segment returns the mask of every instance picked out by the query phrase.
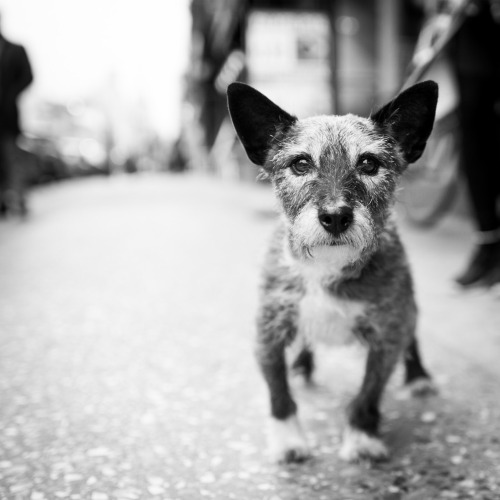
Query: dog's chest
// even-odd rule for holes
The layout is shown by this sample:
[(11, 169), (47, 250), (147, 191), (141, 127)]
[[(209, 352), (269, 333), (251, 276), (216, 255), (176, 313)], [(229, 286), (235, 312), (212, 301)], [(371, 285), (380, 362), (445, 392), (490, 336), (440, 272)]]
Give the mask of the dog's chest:
[(355, 339), (353, 332), (357, 319), (364, 314), (364, 303), (337, 298), (321, 287), (309, 288), (299, 304), (299, 312), (298, 331), (307, 343), (321, 342), (330, 345), (345, 345), (350, 343)]
[(345, 299), (336, 296), (329, 291), (325, 285), (325, 279), (321, 274), (305, 272), (303, 278), (305, 293), (298, 304), (298, 327), (299, 335), (308, 343), (320, 342), (330, 345), (345, 345), (351, 343), (355, 338), (353, 331), (358, 319), (365, 314), (366, 304), (363, 302)]

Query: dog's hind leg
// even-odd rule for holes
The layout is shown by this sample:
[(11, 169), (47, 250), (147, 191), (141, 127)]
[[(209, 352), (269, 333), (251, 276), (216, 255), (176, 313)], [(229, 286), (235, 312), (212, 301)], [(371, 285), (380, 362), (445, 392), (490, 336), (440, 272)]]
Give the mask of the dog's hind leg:
[(406, 349), (404, 357), (405, 373), (405, 385), (413, 396), (423, 396), (437, 393), (436, 388), (433, 383), (429, 374), (422, 364), (417, 339), (414, 337)]
[(399, 353), (398, 349), (393, 346), (370, 347), (368, 354), (365, 374), (360, 391), (349, 407), (348, 414), (348, 422), (339, 456), (346, 461), (355, 461), (362, 458), (367, 458), (376, 460), (386, 458), (388, 454), (387, 448), (377, 436), (380, 418), (379, 405), (384, 388), (397, 362)]
[(290, 389), (287, 378), (287, 372), (284, 341), (273, 341), (264, 333), (260, 333), (257, 351), (257, 358), (262, 372), (270, 393), (272, 425), (270, 438), (271, 452), (274, 459), (279, 462), (301, 462), (309, 456), (309, 450), (297, 416), (297, 406), (291, 395)]
[(311, 349), (305, 346), (299, 353), (292, 364), (291, 368), (294, 373), (302, 375), (307, 383), (311, 382), (314, 369), (314, 355)]

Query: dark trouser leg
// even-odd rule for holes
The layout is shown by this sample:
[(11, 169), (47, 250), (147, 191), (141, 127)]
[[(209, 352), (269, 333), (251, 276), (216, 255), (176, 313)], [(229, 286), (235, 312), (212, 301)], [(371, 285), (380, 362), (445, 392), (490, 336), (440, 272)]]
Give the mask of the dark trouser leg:
[(480, 76), (459, 73), (458, 79), (461, 96), (459, 110), (463, 136), (462, 145), (463, 160), (462, 165), (477, 229), (484, 233), (476, 245), (465, 269), (456, 279), (457, 283), (463, 286), (479, 284), (487, 284), (488, 280), (499, 281), (493, 276), (500, 275), (500, 239), (496, 233), (500, 227), (500, 219), (497, 208), (500, 191), (500, 160), (497, 153), (497, 145), (500, 138), (500, 118), (497, 100), (500, 96), (500, 80), (493, 75)]
[(3, 199), (8, 211), (21, 215), (25, 215), (27, 211), (25, 189), (26, 191), (26, 173), (24, 169), (24, 163), (16, 143), (16, 137), (13, 135), (4, 135), (1, 142), (1, 154), (6, 176), (6, 183), (3, 195)]
[(4, 140), (2, 136), (0, 136), (0, 216), (6, 215), (7, 211), (7, 204), (5, 199), (5, 195), (8, 189), (8, 180), (9, 176), (5, 154)]
[(488, 75), (483, 76), (467, 75), (459, 73), (458, 78), (460, 97), (459, 113), (463, 138), (462, 143), (463, 169), (477, 226), (480, 231), (490, 231), (496, 229), (500, 226), (500, 219), (497, 213), (497, 201), (500, 191), (500, 159), (498, 155), (498, 148), (500, 125), (500, 117), (495, 108), (496, 102), (500, 96), (499, 85), (499, 79)]

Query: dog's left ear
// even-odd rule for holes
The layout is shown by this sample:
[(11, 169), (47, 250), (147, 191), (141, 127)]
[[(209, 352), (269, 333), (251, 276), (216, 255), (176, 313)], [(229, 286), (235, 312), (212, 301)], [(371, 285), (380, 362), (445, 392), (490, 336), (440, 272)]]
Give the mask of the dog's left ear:
[(378, 124), (399, 143), (407, 163), (412, 163), (419, 159), (423, 152), (428, 138), (433, 127), (438, 96), (438, 85), (432, 81), (427, 81), (416, 84), (404, 91), (392, 101), (386, 104), (370, 118)]

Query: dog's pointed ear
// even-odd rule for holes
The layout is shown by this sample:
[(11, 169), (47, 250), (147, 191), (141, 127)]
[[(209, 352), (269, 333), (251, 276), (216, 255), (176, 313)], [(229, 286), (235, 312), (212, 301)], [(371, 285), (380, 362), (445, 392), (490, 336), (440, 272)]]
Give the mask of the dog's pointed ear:
[(438, 96), (438, 85), (432, 81), (427, 81), (416, 84), (404, 91), (392, 101), (386, 104), (370, 118), (378, 124), (400, 144), (406, 163), (412, 163), (419, 159), (423, 152), (428, 138), (433, 127)]
[(227, 92), (229, 113), (238, 136), (244, 147), (248, 156), (253, 163), (263, 166), (266, 161), (267, 154), (272, 144), (272, 140), (281, 132), (286, 131), (292, 124), (296, 122), (297, 118), (287, 113), (258, 91), (246, 84), (236, 82), (229, 85)]

